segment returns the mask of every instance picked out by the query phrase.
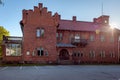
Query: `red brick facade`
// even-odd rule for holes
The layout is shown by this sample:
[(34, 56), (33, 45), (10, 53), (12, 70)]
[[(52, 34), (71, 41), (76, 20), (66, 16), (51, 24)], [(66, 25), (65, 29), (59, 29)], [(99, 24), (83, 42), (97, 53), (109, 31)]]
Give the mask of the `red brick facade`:
[(59, 14), (57, 13), (56, 12), (53, 16), (52, 14), (53, 13), (49, 11), (48, 12), (46, 7), (42, 7), (44, 6), (40, 3), (38, 7), (36, 6), (35, 5), (34, 10), (23, 10), (23, 17), (20, 23), (23, 34), (22, 47), (22, 56), (21, 61), (27, 62), (38, 63), (52, 63), (67, 64), (71, 64), (76, 63), (74, 64), (87, 63), (118, 63), (119, 61), (119, 39), (120, 31), (117, 29), (111, 30), (109, 24), (109, 16), (103, 15), (98, 18), (94, 18), (92, 22), (81, 21), (77, 21), (77, 20), (76, 16), (73, 16), (73, 20), (65, 20), (61, 19)]
[[(56, 12), (54, 16), (52, 16), (52, 14), (49, 10), (48, 12), (46, 7), (42, 7), (42, 4), (39, 4), (39, 7), (34, 6), (34, 10), (23, 10), (23, 19), (22, 19), (24, 27), (23, 28), (23, 51), (24, 61), (38, 62), (42, 63), (51, 62), (55, 62), (57, 60), (56, 43), (56, 33), (58, 22), (59, 17), (57, 13)], [(43, 36), (37, 37), (37, 29), (43, 29), (44, 31), (44, 32)], [(44, 54), (43, 52), (42, 56), (38, 56), (37, 48), (43, 48)], [(27, 55), (26, 56), (27, 51), (31, 54)], [(34, 57), (33, 55), (34, 53)], [(45, 55), (46, 54), (48, 55)]]

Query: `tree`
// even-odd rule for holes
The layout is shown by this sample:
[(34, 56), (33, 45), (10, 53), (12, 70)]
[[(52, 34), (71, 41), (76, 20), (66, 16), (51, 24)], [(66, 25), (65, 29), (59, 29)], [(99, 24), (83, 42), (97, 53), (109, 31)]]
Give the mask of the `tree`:
[(0, 58), (2, 54), (2, 50), (1, 46), (3, 38), (3, 35), (8, 36), (9, 36), (9, 31), (7, 31), (4, 27), (0, 26)]

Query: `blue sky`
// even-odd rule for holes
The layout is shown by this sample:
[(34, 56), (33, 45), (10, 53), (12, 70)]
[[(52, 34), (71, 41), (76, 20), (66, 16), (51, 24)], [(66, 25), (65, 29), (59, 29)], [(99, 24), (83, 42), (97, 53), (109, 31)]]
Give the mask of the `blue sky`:
[(1, 0), (4, 2), (4, 6), (0, 5), (0, 26), (4, 26), (9, 32), (10, 30), (10, 35), (13, 36), (22, 36), (22, 35), (21, 29), (19, 23), (22, 18), (22, 10), (25, 9), (33, 9), (33, 6), (37, 6), (39, 2), (40, 3), (43, 3), (43, 6), (48, 8), (49, 11), (52, 11), (53, 15), (56, 12), (58, 12), (61, 16), (62, 19), (72, 19), (72, 16), (77, 16), (77, 20), (82, 21), (91, 21), (94, 19), (92, 18), (98, 17), (102, 15), (102, 2), (103, 4), (103, 14), (105, 15), (109, 15), (110, 17), (110, 23), (114, 23), (116, 24), (115, 26), (119, 28), (120, 28), (120, 0)]

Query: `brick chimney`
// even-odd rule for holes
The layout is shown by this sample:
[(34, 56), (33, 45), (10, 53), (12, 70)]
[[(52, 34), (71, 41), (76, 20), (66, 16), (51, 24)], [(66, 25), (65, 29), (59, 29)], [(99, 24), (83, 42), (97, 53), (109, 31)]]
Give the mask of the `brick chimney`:
[(75, 21), (76, 21), (77, 17), (76, 19), (76, 16), (73, 16), (72, 20)]

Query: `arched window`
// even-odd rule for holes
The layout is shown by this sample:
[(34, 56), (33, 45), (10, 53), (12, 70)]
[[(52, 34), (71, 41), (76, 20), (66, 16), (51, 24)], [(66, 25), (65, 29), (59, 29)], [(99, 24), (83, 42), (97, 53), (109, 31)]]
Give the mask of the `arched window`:
[(40, 56), (44, 56), (44, 50), (41, 46), (40, 48), (37, 48), (37, 55)]
[(81, 51), (82, 52), (78, 51), (73, 51), (73, 52), (72, 56), (75, 57), (83, 57), (83, 52)]

